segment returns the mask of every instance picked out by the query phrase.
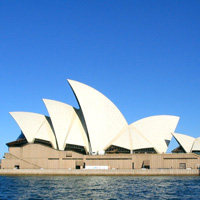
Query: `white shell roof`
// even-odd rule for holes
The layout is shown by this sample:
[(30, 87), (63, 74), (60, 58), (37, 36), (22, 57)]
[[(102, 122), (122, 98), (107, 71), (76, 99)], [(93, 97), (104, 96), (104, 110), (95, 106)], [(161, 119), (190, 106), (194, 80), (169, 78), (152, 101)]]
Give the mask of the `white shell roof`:
[(129, 127), (115, 140), (114, 141), (112, 144), (116, 146), (122, 147), (131, 150), (141, 149), (148, 148), (153, 148), (153, 145), (137, 130), (133, 127)]
[(198, 138), (196, 138), (193, 145), (192, 150), (193, 151), (200, 151), (200, 137)]
[(27, 112), (10, 112), (11, 115), (15, 120), (22, 131), (24, 135), (29, 143), (33, 143), (35, 139), (35, 138), (45, 140), (50, 142), (55, 150), (57, 147), (55, 137), (52, 129), (48, 121), (46, 116), (39, 114)]
[(100, 151), (105, 150), (113, 139), (117, 135), (128, 125), (125, 119), (121, 113), (118, 109), (109, 99), (99, 92), (93, 88), (89, 86), (79, 82), (71, 80), (68, 81), (72, 88), (76, 96), (83, 113), (87, 128), (92, 149), (93, 152), (97, 152)]
[(123, 133), (118, 136), (112, 143), (112, 145), (113, 145), (125, 148), (131, 150), (133, 149), (132, 143), (133, 141), (132, 142), (131, 132), (129, 128), (127, 127), (123, 132)]
[(183, 148), (185, 151), (185, 152), (190, 153), (192, 149), (193, 144), (195, 140), (196, 139), (190, 136), (178, 133), (172, 133), (172, 134), (178, 142)]
[(85, 146), (87, 151), (88, 151), (88, 144), (85, 131), (84, 130), (81, 123), (79, 118), (74, 108), (71, 106), (64, 103), (52, 100), (44, 99), (43, 100), (51, 118), (55, 133), (59, 150), (64, 150), (66, 145), (66, 143), (71, 144)]
[(165, 115), (160, 115), (156, 116), (153, 116), (145, 118), (142, 119), (135, 122), (130, 125), (129, 126), (135, 130), (138, 130), (139, 134), (140, 132), (146, 140), (151, 143), (155, 150), (159, 153), (163, 153), (167, 151), (168, 145), (172, 137), (171, 132), (172, 134), (175, 130), (179, 120), (179, 117), (175, 116)]
[[(51, 118), (39, 114), (26, 112), (12, 112), (10, 113), (21, 129), (29, 143), (33, 143), (36, 138), (51, 142), (53, 148), (61, 150), (65, 149), (66, 144), (71, 144), (84, 146), (89, 153), (89, 145), (93, 152), (101, 152), (107, 149), (111, 144), (131, 150), (147, 148), (154, 148), (159, 153), (166, 152), (168, 145), (179, 121), (179, 117), (167, 115), (152, 116), (137, 121), (129, 125), (124, 117), (117, 107), (106, 97), (103, 94), (91, 87), (82, 83), (72, 80), (68, 80), (69, 83), (75, 95), (80, 106), (79, 111), (71, 106), (61, 102), (45, 99), (43, 100)], [(174, 137), (180, 142), (184, 149), (188, 152), (189, 144), (185, 144), (185, 141), (182, 141), (183, 137), (174, 133)], [(200, 149), (200, 139), (194, 141), (193, 150)]]
[(136, 131), (133, 127), (131, 128), (130, 129), (132, 136), (132, 142), (133, 150), (140, 149), (149, 148), (153, 148), (153, 145), (145, 138), (143, 134), (141, 134), (137, 129)]

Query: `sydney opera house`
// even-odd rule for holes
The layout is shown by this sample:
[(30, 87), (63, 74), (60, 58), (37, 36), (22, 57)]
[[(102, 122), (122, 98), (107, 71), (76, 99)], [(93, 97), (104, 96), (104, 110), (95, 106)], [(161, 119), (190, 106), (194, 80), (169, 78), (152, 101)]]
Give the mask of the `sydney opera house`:
[[(78, 102), (79, 108), (75, 108), (67, 104), (53, 100), (43, 99), (45, 105), (50, 116), (27, 112), (12, 112), (10, 113), (20, 128), (21, 133), (16, 141), (6, 143), (10, 151), (4, 155), (1, 164), (1, 168), (6, 169), (20, 168), (21, 169), (37, 169), (41, 168), (48, 169), (131, 169), (149, 168), (162, 169), (172, 168), (176, 169), (183, 168), (196, 168), (200, 163), (200, 138), (195, 138), (175, 132), (179, 120), (178, 116), (162, 115), (148, 117), (129, 124), (116, 106), (106, 97), (101, 93), (88, 85), (72, 80), (68, 80), (74, 94)], [(166, 153), (172, 136), (178, 141), (179, 146), (170, 153)]]

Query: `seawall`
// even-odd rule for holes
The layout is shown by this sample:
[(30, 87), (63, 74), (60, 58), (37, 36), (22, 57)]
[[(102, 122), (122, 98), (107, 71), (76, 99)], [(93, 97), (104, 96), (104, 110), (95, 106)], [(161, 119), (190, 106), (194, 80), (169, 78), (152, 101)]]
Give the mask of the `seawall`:
[(0, 169), (0, 175), (59, 175), (68, 176), (72, 175), (85, 176), (89, 176), (93, 175), (98, 176), (96, 175), (103, 176), (199, 176), (200, 174), (200, 170), (198, 169), (111, 169), (107, 170), (85, 169), (74, 170), (76, 169)]

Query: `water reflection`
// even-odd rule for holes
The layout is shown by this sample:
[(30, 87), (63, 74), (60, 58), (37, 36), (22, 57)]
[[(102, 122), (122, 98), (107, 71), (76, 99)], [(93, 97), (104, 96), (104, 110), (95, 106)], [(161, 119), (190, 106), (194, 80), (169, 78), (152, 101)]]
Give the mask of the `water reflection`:
[(48, 199), (112, 199), (160, 199), (199, 199), (200, 189), (199, 185), (200, 183), (200, 177), (180, 177), (158, 176), (160, 177), (152, 176), (148, 177), (122, 176), (0, 176), (0, 199)]

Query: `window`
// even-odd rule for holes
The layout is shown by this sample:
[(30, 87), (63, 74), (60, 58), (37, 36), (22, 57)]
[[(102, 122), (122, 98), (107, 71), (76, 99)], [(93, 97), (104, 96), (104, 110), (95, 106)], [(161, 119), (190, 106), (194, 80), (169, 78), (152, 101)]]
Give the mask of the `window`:
[(20, 169), (20, 166), (19, 165), (15, 165), (14, 168), (16, 169)]
[(182, 169), (186, 169), (186, 163), (179, 163), (179, 168)]

